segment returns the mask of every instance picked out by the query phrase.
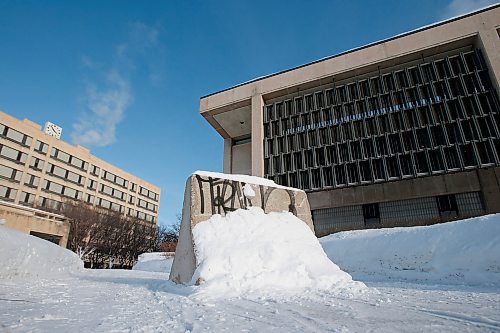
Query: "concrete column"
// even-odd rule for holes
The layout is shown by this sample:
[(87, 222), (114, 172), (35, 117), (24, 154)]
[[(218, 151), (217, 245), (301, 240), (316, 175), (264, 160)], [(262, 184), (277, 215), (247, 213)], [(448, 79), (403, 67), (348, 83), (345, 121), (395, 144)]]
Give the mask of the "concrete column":
[(263, 112), (264, 102), (261, 94), (252, 96), (251, 104), (251, 122), (252, 120), (251, 129), (251, 146), (252, 176), (264, 177), (263, 141), (264, 137), (263, 122)]
[(230, 138), (225, 138), (224, 141), (224, 147), (223, 168), (223, 173), (229, 174), (232, 173), (232, 139)]
[(499, 37), (498, 32), (494, 29), (487, 30), (479, 31), (479, 37), (480, 43), (484, 51), (483, 55), (489, 67), (491, 76), (492, 82), (498, 92), (500, 89), (499, 83), (500, 77), (500, 48)]

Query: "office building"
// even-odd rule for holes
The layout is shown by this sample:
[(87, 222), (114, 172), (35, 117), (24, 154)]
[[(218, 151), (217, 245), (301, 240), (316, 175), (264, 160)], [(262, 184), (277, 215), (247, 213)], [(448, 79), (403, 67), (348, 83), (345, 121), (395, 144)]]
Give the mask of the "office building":
[(51, 123), (47, 123), (43, 132), (41, 126), (27, 119), (19, 120), (0, 111), (0, 200), (15, 204), (57, 211), (65, 200), (79, 200), (96, 207), (116, 211), (126, 216), (156, 225), (160, 198), (159, 188), (127, 172), (92, 155), (88, 149), (70, 144), (60, 140), (61, 128)]
[(200, 112), (224, 139), (224, 172), (250, 174), (271, 179), (279, 184), (301, 188), (308, 193), (316, 234), (320, 236), (343, 230), (429, 224), (491, 213), (500, 212), (500, 106), (498, 93), (500, 73), (500, 5), (497, 4), (462, 16), (428, 26), (301, 66), (263, 77), (202, 97), (200, 101)]

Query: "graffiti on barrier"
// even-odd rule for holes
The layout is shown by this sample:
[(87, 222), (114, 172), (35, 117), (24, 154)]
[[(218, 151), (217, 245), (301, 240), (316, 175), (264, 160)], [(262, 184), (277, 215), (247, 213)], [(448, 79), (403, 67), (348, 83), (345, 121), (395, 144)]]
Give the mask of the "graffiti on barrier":
[[(270, 195), (275, 191), (285, 191), (288, 195), (288, 210), (295, 215), (297, 214), (295, 198), (295, 194), (293, 190), (259, 185), (253, 185), (258, 186), (255, 190), (256, 194), (260, 199), (260, 201), (244, 195), (244, 189), (245, 183), (239, 181), (210, 177), (205, 178), (197, 174), (196, 176), (200, 193), (200, 213), (205, 215), (206, 204), (208, 203), (211, 210), (211, 214), (226, 214), (237, 209), (246, 209), (260, 203), (260, 207), (265, 211)], [(208, 183), (208, 187), (203, 185)]]

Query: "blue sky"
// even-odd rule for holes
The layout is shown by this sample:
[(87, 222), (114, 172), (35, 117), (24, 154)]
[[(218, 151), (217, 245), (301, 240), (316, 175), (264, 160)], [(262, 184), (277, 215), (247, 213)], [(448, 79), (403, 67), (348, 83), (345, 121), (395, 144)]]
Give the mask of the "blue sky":
[(51, 121), (63, 127), (63, 140), (88, 146), (95, 155), (162, 188), (159, 222), (166, 225), (174, 223), (181, 211), (185, 179), (195, 170), (221, 171), (223, 143), (221, 138), (199, 114), (199, 97), (254, 78), (290, 68), (400, 33), (497, 2), (488, 0), (346, 1), (273, 1), (269, 0), (209, 1), (0, 1), (0, 110), (21, 119), (28, 118), (40, 124)]

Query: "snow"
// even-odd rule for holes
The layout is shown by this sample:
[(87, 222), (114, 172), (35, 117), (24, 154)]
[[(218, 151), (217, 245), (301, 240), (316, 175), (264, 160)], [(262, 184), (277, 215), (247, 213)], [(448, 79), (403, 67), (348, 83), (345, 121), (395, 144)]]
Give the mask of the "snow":
[(57, 245), (39, 238), (25, 234), (0, 225), (0, 280), (5, 279), (17, 279), (21, 277), (42, 278), (67, 276), (79, 272), (83, 269), (83, 263), (76, 254)]
[(261, 185), (265, 186), (291, 190), (303, 192), (302, 190), (296, 188), (288, 187), (276, 184), (274, 181), (265, 178), (253, 176), (244, 175), (236, 174), (227, 174), (214, 172), (204, 171), (196, 171), (192, 174), (205, 177), (209, 177), (216, 178), (231, 180), (239, 182), (248, 183), (256, 185)]
[[(239, 293), (233, 296), (225, 292), (218, 298), (211, 297), (209, 281), (199, 286), (184, 286), (168, 281), (168, 273), (134, 270), (90, 270), (77, 267), (71, 274), (56, 269), (75, 262), (68, 251), (44, 241), (0, 227), (0, 331), (11, 332), (181, 332), (458, 332), (492, 332), (500, 330), (500, 285), (489, 283), (490, 279), (481, 280), (485, 284), (453, 284), (437, 279), (439, 284), (407, 275), (407, 281), (395, 281), (392, 266), (383, 266), (389, 273), (383, 274), (380, 268), (376, 276), (354, 270), (351, 275), (362, 280), (369, 287), (362, 293), (343, 294), (336, 288), (329, 290), (305, 289), (300, 293), (277, 292), (272, 294), (257, 292)], [(439, 232), (446, 232), (448, 236), (442, 235), (439, 247), (457, 249), (456, 242), (468, 240), (464, 248), (493, 251), (492, 256), (484, 252), (476, 259), (484, 262), (499, 257), (496, 238), (499, 214), (483, 219), (472, 219), (463, 223), (477, 223), (476, 228), (463, 229), (462, 222), (444, 224), (448, 230), (440, 230), (435, 227), (409, 228), (407, 233), (422, 240)], [(404, 246), (397, 229), (360, 232), (347, 232), (320, 240), (330, 256), (336, 242), (342, 243), (338, 250), (348, 243), (358, 246), (373, 242), (387, 232), (393, 232), (392, 237), (385, 237), (384, 248), (395, 247), (408, 256), (411, 248), (420, 249), (408, 236), (408, 247)], [(372, 258), (378, 255), (368, 251), (357, 251), (351, 248), (347, 260), (343, 259), (341, 266), (350, 261), (361, 263), (360, 255)], [(254, 253), (258, 244), (248, 244), (248, 258), (242, 258), (250, 273), (255, 273)], [(14, 277), (8, 273), (17, 260), (17, 271), (35, 269), (44, 273), (40, 275), (24, 274)], [(55, 269), (43, 264), (40, 269), (24, 248), (29, 248), (31, 253), (37, 253), (39, 260), (48, 260)], [(472, 263), (478, 275), (489, 275), (485, 265)], [(294, 256), (303, 253), (302, 240), (295, 239)], [(159, 255), (149, 254), (142, 257), (141, 262), (154, 262)], [(23, 260), (28, 257), (33, 263), (27, 267)], [(366, 260), (371, 270), (378, 266)], [(450, 255), (450, 261), (457, 260), (455, 254)], [(442, 252), (441, 264), (447, 264)], [(460, 239), (458, 235), (465, 236), (468, 232), (468, 239)], [(427, 275), (440, 274), (431, 270)], [(10, 257), (17, 258), (6, 265)], [(311, 254), (307, 260), (316, 261)]]
[(144, 253), (139, 255), (137, 263), (133, 266), (132, 270), (169, 273), (173, 262), (173, 253), (163, 252), (154, 252), (150, 253)]
[(392, 279), (415, 282), (478, 285), (495, 285), (500, 287), (500, 214), (429, 226), (355, 231), (339, 233), (324, 237), (320, 240), (329, 258), (350, 274), (356, 279), (367, 280), (383, 280)]
[(251, 184), (246, 183), (244, 186), (243, 191), (244, 196), (251, 199), (251, 198), (255, 197), (256, 194), (254, 190), (253, 189)]
[(317, 239), (308, 226), (290, 212), (272, 213), (265, 214), (261, 208), (251, 207), (247, 210), (237, 210), (224, 216), (214, 215), (208, 220), (197, 224), (193, 229), (193, 238), (196, 248), (198, 264), (191, 283), (201, 284), (203, 291), (210, 290), (211, 295), (221, 295), (243, 293), (259, 293), (296, 292), (304, 289), (323, 290), (337, 290), (341, 292), (354, 293), (364, 289), (364, 285), (353, 281), (349, 275), (328, 259)]

